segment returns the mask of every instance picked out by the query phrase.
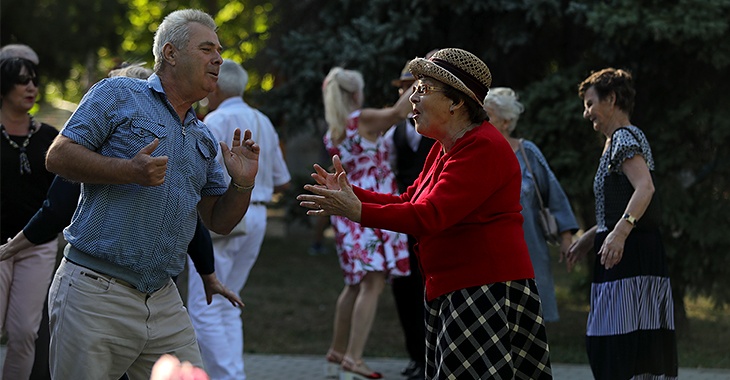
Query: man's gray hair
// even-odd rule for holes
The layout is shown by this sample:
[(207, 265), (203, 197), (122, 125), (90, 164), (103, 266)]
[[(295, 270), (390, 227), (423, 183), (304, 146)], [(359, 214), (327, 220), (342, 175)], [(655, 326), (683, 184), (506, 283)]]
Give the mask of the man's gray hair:
[(222, 94), (229, 97), (236, 96), (242, 96), (246, 88), (248, 81), (248, 75), (245, 69), (239, 64), (229, 59), (225, 59), (220, 67), (217, 84), (219, 89)]
[(167, 15), (159, 26), (155, 34), (153, 42), (154, 68), (155, 72), (159, 71), (164, 60), (162, 51), (163, 47), (166, 43), (170, 43), (178, 49), (182, 49), (186, 48), (189, 41), (189, 23), (196, 22), (203, 25), (213, 30), (217, 29), (215, 22), (210, 15), (200, 10), (192, 9), (181, 9), (173, 12)]

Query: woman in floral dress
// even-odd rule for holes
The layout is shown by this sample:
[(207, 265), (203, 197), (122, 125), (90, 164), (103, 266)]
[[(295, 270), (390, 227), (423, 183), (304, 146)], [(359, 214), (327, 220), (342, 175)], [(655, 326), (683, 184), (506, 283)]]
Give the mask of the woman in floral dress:
[[(340, 367), (346, 374), (375, 379), (382, 378), (380, 374), (369, 369), (362, 361), (363, 352), (376, 312), (378, 300), (389, 276), (404, 276), (409, 274), (409, 258), (406, 235), (380, 229), (366, 228), (343, 217), (332, 216), (331, 221), (336, 237), (336, 247), (344, 277), (345, 285), (337, 301), (332, 341), (327, 355), (328, 375), (336, 375)], [(359, 72), (336, 67), (329, 72), (323, 83), (323, 94), (328, 131), (324, 137), (325, 147), (330, 155), (339, 155), (348, 174), (349, 181), (363, 188), (379, 192), (396, 193), (397, 187), (388, 160), (388, 152), (382, 136), (387, 129), (406, 117), (411, 108), (407, 93), (392, 107), (381, 109), (362, 108), (364, 80)]]

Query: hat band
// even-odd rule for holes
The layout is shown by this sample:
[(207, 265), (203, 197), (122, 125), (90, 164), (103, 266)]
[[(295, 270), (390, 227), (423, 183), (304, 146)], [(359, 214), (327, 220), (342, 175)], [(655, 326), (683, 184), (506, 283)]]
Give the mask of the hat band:
[(467, 72), (445, 60), (438, 58), (431, 58), (431, 61), (448, 71), (462, 81), (480, 100), (485, 98), (489, 90), (488, 88)]

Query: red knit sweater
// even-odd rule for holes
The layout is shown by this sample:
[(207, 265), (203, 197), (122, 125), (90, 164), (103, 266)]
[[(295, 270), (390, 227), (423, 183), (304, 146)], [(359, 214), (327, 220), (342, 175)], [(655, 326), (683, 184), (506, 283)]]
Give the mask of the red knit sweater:
[(512, 280), (535, 278), (524, 237), (520, 202), (521, 173), (517, 159), (506, 139), (489, 123), (485, 122), (456, 141), (449, 153), (443, 155), (441, 143), (435, 143), (417, 180), (400, 196), (372, 192), (355, 187), (355, 193), (362, 202), (361, 225), (368, 227), (376, 227), (411, 234), (419, 240), (416, 248), (425, 282), (427, 300), (461, 289)]

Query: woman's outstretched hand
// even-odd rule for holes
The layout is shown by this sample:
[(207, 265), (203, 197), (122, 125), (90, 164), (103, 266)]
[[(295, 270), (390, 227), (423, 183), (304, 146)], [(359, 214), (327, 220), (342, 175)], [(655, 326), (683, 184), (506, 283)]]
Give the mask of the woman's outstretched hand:
[(352, 187), (347, 179), (347, 175), (343, 168), (339, 158), (336, 154), (332, 159), (335, 172), (333, 173), (328, 172), (318, 164), (313, 165), (315, 171), (311, 177), (316, 181), (316, 185), (307, 184), (303, 188), (313, 194), (300, 194), (297, 198), (300, 202), (300, 206), (308, 208), (307, 215), (314, 215), (327, 216), (334, 215), (346, 217), (351, 220), (360, 223), (362, 204), (354, 193)]

